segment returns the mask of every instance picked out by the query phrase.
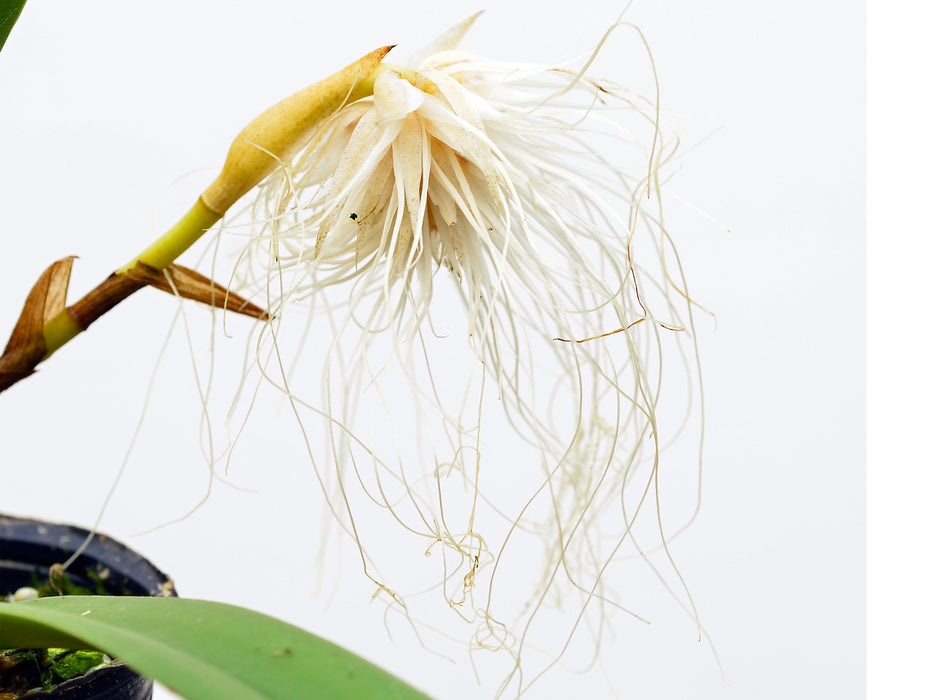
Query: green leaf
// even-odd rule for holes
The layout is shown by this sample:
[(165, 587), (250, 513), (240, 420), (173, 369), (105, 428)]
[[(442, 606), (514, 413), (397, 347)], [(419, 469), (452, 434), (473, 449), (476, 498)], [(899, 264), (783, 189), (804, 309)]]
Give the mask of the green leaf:
[(19, 17), (26, 0), (0, 0), (0, 50), (1, 50), (11, 30)]
[(151, 597), (63, 596), (0, 605), (0, 648), (41, 647), (95, 648), (121, 659), (140, 673), (158, 680), (190, 700), (225, 698), (247, 699), (297, 697), (337, 700), (363, 698), (390, 700), (425, 700), (427, 696), (361, 658), (329, 642), (286, 623), (246, 609), (220, 603), (188, 599)]

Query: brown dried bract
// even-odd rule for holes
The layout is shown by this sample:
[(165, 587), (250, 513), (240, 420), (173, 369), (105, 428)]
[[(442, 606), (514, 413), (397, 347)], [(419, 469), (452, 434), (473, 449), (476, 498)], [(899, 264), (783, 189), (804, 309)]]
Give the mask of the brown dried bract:
[(161, 271), (137, 261), (135, 266), (126, 272), (127, 276), (169, 293), (219, 308), (261, 320), (267, 320), (270, 316), (265, 310), (194, 270), (175, 264), (171, 264)]
[(64, 309), (74, 256), (70, 256), (54, 263), (45, 270), (28, 295), (22, 311), (0, 360), (0, 392), (21, 379), (32, 374), (36, 366), (46, 354), (45, 340), (42, 331), (46, 322)]

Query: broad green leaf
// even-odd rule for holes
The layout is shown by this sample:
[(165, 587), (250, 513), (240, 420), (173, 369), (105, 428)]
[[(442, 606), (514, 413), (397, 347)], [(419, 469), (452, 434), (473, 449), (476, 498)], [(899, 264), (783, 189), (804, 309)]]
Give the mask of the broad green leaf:
[(1, 50), (9, 34), (17, 20), (25, 4), (26, 0), (0, 0), (0, 48)]
[(342, 648), (291, 625), (250, 610), (215, 602), (176, 598), (85, 596), (66, 596), (4, 604), (0, 602), (0, 648), (43, 647), (96, 648), (121, 659), (143, 675), (152, 677), (190, 700), (225, 698), (248, 699), (306, 697), (336, 700), (364, 698), (391, 700), (426, 700), (425, 695), (386, 672)]

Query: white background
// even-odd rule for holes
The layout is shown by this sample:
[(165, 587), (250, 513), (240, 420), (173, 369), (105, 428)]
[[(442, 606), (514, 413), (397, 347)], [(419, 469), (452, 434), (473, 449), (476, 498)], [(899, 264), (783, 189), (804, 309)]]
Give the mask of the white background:
[[(621, 695), (634, 698), (855, 698), (865, 688), (865, 56), (863, 7), (843, 2), (641, 1), (626, 16), (643, 28), (655, 54), (664, 105), (691, 117), (684, 146), (693, 148), (670, 187), (711, 218), (679, 208), (673, 229), (695, 296), (718, 317), (698, 325), (708, 402), (704, 506), (693, 529), (677, 542), (675, 554), (720, 656), (730, 686), (684, 616), (659, 614), (651, 627), (626, 627), (617, 645), (603, 651)], [(413, 49), (481, 6), (426, 2), (264, 2), (167, 1), (155, 3), (32, 1), (0, 56), (0, 199), (4, 245), (0, 265), (0, 332), (12, 327), (27, 290), (47, 263), (77, 253), (72, 293), (84, 293), (169, 224), (211, 179), (233, 135), (259, 110), (380, 45), (400, 42)], [(277, 615), (360, 652), (438, 698), (487, 697), (496, 683), (474, 687), (467, 664), (454, 665), (387, 638), (381, 612), (351, 564), (341, 568), (339, 593), (331, 603), (311, 595), (316, 537), (294, 513), (306, 507), (301, 489), (314, 487), (295, 464), (294, 425), (275, 407), (254, 417), (255, 445), (238, 456), (237, 482), (260, 491), (252, 495), (217, 486), (204, 507), (185, 520), (140, 537), (133, 534), (182, 515), (204, 494), (204, 468), (196, 450), (199, 407), (183, 337), (177, 333), (161, 369), (144, 429), (102, 528), (129, 543), (172, 574), (182, 595), (228, 601)], [(1, 511), (90, 525), (128, 450), (149, 378), (176, 306), (169, 298), (146, 291), (109, 315), (0, 400)], [(497, 58), (551, 63), (591, 48), (622, 7), (600, 0), (535, 4), (504, 0), (485, 13), (464, 45)], [(602, 679), (558, 672), (529, 697), (608, 696)], [(231, 342), (245, 340), (245, 323)]]

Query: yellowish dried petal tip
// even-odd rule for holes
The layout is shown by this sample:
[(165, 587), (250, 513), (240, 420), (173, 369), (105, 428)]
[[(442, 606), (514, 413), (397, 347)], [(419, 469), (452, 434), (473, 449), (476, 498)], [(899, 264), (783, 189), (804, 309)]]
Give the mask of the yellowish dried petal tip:
[(305, 144), (308, 136), (318, 124), (345, 104), (372, 95), (375, 79), (383, 69), (381, 60), (393, 47), (387, 46), (373, 51), (337, 73), (294, 94), (265, 111), (244, 128), (233, 142), (220, 176), (203, 192), (201, 199), (208, 208), (219, 215), (223, 215), (236, 201), (276, 169), (280, 162), (288, 159)]

